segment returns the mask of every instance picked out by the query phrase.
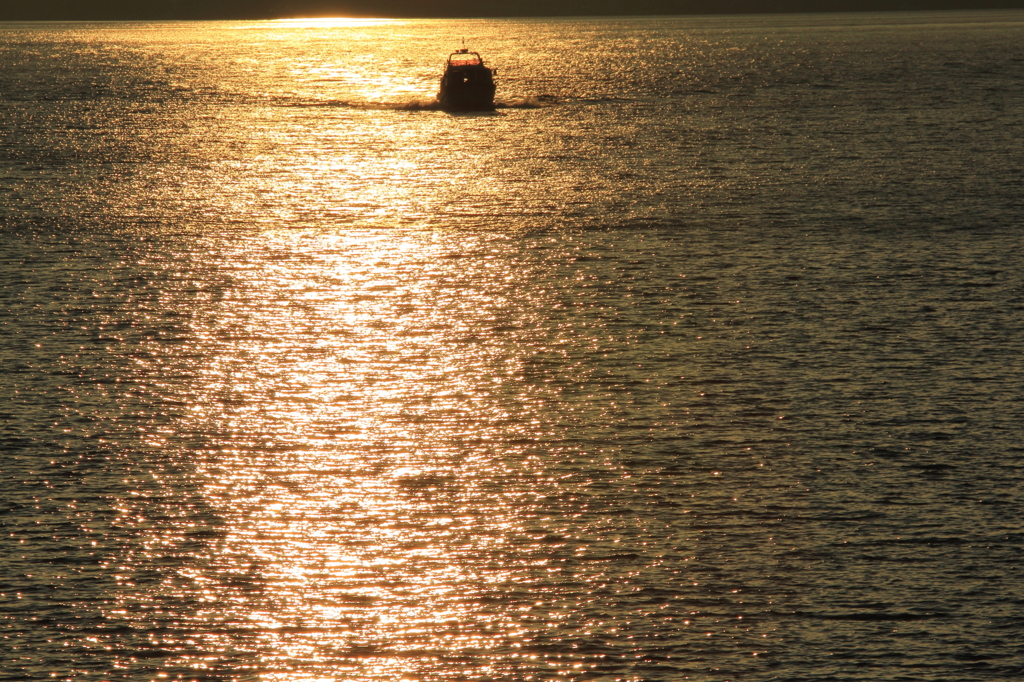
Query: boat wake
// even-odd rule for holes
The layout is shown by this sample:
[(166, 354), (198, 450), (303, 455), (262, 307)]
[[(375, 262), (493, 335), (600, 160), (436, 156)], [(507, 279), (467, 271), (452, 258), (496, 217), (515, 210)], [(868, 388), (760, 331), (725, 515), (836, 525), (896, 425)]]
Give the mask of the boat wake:
[[(444, 111), (443, 107), (436, 99), (389, 102), (357, 101), (317, 99), (311, 100), (288, 98), (283, 98), (270, 103), (272, 106), (283, 107), (310, 108), (334, 108), (357, 109), (387, 111)], [(494, 106), (496, 110), (537, 109), (554, 106), (559, 103), (556, 97), (545, 95), (505, 100), (496, 100)]]
[(283, 98), (278, 100), (270, 102), (271, 106), (295, 108), (333, 108), (379, 110), (438, 110), (439, 106), (436, 100), (417, 100), (401, 102), (384, 102), (317, 99), (313, 100), (287, 98)]
[(551, 95), (538, 95), (515, 100), (503, 101), (496, 101), (494, 106), (498, 109), (535, 109), (555, 106), (560, 102), (557, 98)]

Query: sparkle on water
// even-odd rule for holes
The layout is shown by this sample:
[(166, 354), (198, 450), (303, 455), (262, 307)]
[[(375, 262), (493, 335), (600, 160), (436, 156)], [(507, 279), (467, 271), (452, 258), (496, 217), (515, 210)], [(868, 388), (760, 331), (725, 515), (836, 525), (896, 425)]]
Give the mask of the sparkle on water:
[[(0, 313), (0, 485), (5, 487), (0, 562), (0, 679), (300, 681), (1010, 679), (1021, 671), (1021, 495), (1019, 385), (1022, 321), (1019, 191), (1024, 110), (1024, 16), (1014, 13), (459, 22), (340, 18), (197, 24), (0, 25), (0, 190)], [(431, 106), (444, 58), (465, 37), (498, 71), (498, 112), (448, 115)]]

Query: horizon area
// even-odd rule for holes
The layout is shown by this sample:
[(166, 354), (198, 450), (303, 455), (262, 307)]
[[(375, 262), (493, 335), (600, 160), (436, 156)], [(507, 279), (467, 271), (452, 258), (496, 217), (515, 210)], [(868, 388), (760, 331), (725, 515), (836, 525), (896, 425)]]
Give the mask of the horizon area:
[(64, 0), (13, 0), (0, 7), (0, 22), (42, 21), (142, 21), (165, 20), (257, 20), (341, 18), (358, 19), (410, 19), (433, 18), (468, 19), (639, 16), (705, 16), (751, 14), (817, 14), (883, 12), (1010, 10), (1024, 9), (1024, 0), (984, 0), (977, 2), (962, 0), (906, 0), (895, 2), (880, 0), (775, 0), (637, 0), (628, 3), (621, 0), (599, 0), (584, 3), (577, 0), (519, 0), (510, 3), (474, 2), (467, 0), (391, 0), (381, 3), (354, 0), (180, 0), (160, 6), (142, 6), (134, 0), (97, 0), (87, 3)]

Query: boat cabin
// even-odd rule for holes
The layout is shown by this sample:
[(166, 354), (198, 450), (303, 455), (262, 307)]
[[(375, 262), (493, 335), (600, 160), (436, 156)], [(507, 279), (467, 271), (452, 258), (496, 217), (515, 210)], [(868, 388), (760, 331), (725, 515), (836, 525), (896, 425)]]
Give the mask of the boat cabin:
[(494, 109), (494, 96), (496, 88), (493, 77), (493, 71), (485, 65), (479, 53), (469, 51), (464, 48), (449, 55), (444, 73), (441, 78), (438, 101), (441, 108), (447, 110), (478, 111), (489, 111)]

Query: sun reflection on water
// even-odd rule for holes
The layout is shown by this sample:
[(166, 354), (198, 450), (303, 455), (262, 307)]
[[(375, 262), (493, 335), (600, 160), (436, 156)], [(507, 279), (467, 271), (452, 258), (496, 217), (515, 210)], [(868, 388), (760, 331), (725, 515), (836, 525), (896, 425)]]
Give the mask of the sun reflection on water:
[(345, 661), (372, 678), (397, 678), (423, 668), (423, 659), (454, 660), (471, 652), (512, 647), (520, 627), (509, 615), (481, 608), (481, 594), (510, 578), (509, 573), (481, 556), (494, 553), (516, 529), (515, 513), (489, 483), (516, 468), (516, 449), (500, 442), (513, 419), (505, 392), (521, 373), (522, 308), (509, 295), (524, 276), (510, 267), (512, 260), (463, 259), (467, 253), (505, 248), (501, 241), (464, 235), (455, 244), (445, 234), (379, 232), (324, 235), (301, 231), (271, 231), (223, 248), (209, 264), (231, 280), (230, 289), (195, 315), (193, 355), (202, 359), (185, 431), (208, 434), (205, 445), (195, 453), (205, 503), (224, 529), (211, 556), (204, 593), (217, 602), (218, 617), (258, 639), (264, 679), (316, 679), (311, 670)]
[(402, 20), (386, 18), (354, 17), (310, 17), (308, 18), (287, 18), (273, 20), (269, 23), (295, 28), (307, 28), (324, 29), (344, 27), (400, 26), (406, 24)]
[[(560, 679), (601, 680), (828, 678), (843, 660), (887, 680), (944, 669), (949, 680), (1024, 667), (1001, 643), (1016, 623), (1001, 575), (1020, 558), (1006, 510), (1020, 505), (1018, 389), (1004, 359), (1020, 357), (1016, 178), (1020, 67), (1004, 57), (1018, 48), (1020, 22), (904, 21), (898, 36), (881, 15), (859, 21), (715, 19), (394, 22), (371, 20), (7, 26), (0, 49), (13, 71), (3, 85), (6, 168), (3, 237), (0, 449), (6, 498), (1, 510), (5, 663), (17, 679), (230, 680)], [(500, 107), (489, 115), (449, 114), (430, 106), (443, 58), (464, 34), (500, 72)], [(917, 174), (906, 174), (899, 149), (914, 149)], [(964, 121), (983, 121), (963, 155)]]

